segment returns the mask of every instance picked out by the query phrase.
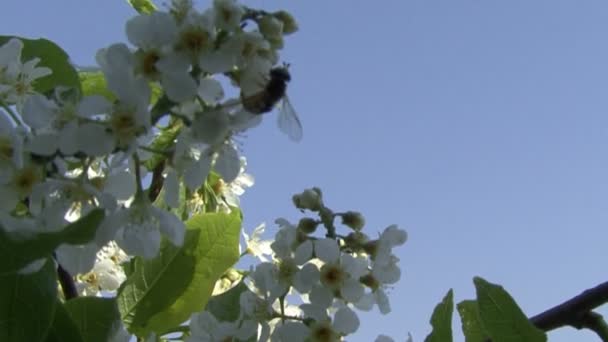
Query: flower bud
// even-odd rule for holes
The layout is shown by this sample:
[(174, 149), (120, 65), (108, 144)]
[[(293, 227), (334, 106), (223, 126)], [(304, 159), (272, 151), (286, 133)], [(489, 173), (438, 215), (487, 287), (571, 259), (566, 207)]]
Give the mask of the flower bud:
[(260, 31), (264, 37), (269, 38), (274, 38), (282, 36), (283, 28), (283, 22), (271, 15), (266, 15), (261, 18), (258, 22), (258, 26)]
[(373, 290), (375, 290), (380, 286), (380, 282), (376, 279), (375, 279), (371, 273), (360, 278), (360, 282)]
[(348, 211), (342, 215), (342, 224), (343, 224), (357, 231), (361, 230), (364, 227), (365, 223), (365, 219), (361, 213), (353, 211)]
[(322, 203), (320, 191), (317, 191), (317, 187), (312, 189), (307, 189), (303, 192), (301, 194), (297, 194), (292, 197), (293, 202), (297, 209), (307, 209), (313, 211), (318, 211), (322, 208)]
[(350, 247), (356, 250), (363, 247), (367, 243), (369, 239), (367, 235), (364, 234), (359, 231), (357, 231), (347, 235), (345, 239), (345, 244)]
[(305, 217), (307, 218), (302, 218), (299, 222), (297, 228), (301, 231), (307, 234), (309, 234), (313, 233), (316, 229), (319, 223), (319, 222), (311, 218)]
[(373, 258), (375, 257), (378, 252), (379, 244), (379, 240), (373, 240), (364, 244), (363, 248), (365, 252)]
[(243, 277), (236, 269), (232, 268), (225, 272), (225, 277), (231, 281), (232, 282), (238, 281), (239, 280)]
[(291, 14), (286, 11), (277, 11), (272, 14), (275, 18), (281, 21), (283, 25), (283, 34), (287, 35), (290, 34), (297, 32), (299, 28), (297, 23), (295, 19)]

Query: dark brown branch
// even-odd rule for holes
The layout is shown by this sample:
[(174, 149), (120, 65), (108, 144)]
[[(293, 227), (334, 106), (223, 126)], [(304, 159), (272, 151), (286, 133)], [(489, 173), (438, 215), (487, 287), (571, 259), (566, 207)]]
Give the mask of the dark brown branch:
[(581, 322), (581, 326), (575, 328), (581, 329), (585, 329), (583, 328), (589, 329), (593, 331), (601, 338), (603, 342), (608, 342), (608, 326), (602, 315), (595, 312), (589, 312), (583, 316)]
[(579, 329), (578, 326), (583, 327), (582, 323), (591, 312), (594, 309), (608, 302), (608, 282), (605, 282), (595, 287), (587, 290), (567, 301), (530, 318), (530, 321), (537, 327), (542, 330), (547, 331), (553, 330), (557, 328), (569, 325)]
[(61, 285), (62, 290), (65, 298), (67, 300), (78, 297), (78, 292), (74, 281), (71, 275), (58, 263), (57, 269), (58, 279)]

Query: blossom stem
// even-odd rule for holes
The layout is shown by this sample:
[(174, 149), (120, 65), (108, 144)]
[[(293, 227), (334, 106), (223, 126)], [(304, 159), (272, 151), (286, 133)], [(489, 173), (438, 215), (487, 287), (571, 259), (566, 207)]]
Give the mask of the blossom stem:
[(17, 126), (22, 126), (22, 124), (21, 120), (19, 120), (17, 115), (15, 113), (4, 101), (0, 100), (0, 106), (4, 109), (14, 122)]
[(169, 112), (170, 115), (181, 120), (186, 126), (190, 126), (191, 124), (191, 120), (187, 117), (183, 115), (173, 112)]
[(58, 263), (57, 269), (58, 279), (61, 285), (62, 290), (65, 298), (67, 300), (78, 297), (78, 292), (74, 281), (71, 275)]
[(157, 149), (147, 146), (145, 146), (141, 145), (137, 147), (145, 151), (160, 155), (167, 157), (170, 157), (171, 155), (171, 151), (169, 150), (163, 150)]
[(142, 183), (141, 174), (141, 170), (140, 161), (137, 153), (133, 153), (134, 163), (134, 171), (136, 179), (137, 194), (138, 193), (139, 194), (143, 193)]

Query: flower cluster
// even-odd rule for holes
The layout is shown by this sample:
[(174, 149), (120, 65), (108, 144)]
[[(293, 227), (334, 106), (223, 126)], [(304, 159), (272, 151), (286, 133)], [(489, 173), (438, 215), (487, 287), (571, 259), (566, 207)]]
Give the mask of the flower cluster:
[[(294, 196), (294, 203), (298, 209), (313, 211), (319, 219), (304, 217), (295, 225), (282, 218), (276, 221), (280, 228), (270, 245), (271, 251), (261, 248), (268, 243), (260, 240), (259, 236), (263, 231), (263, 226), (257, 228), (247, 243), (247, 251), (266, 260), (264, 255), (271, 254), (272, 260), (259, 263), (248, 276), (249, 291), (241, 293), (241, 317), (235, 322), (218, 322), (210, 312), (195, 313), (190, 323), (192, 335), (190, 341), (200, 341), (205, 334), (211, 334), (215, 340), (232, 337), (242, 341), (256, 334), (259, 341), (339, 341), (358, 330), (359, 322), (355, 309), (367, 311), (377, 306), (382, 314), (390, 313), (390, 304), (385, 290), (400, 279), (399, 259), (393, 254), (393, 248), (404, 244), (407, 238), (406, 232), (392, 225), (383, 230), (377, 238), (372, 238), (363, 232), (364, 217), (356, 212), (335, 213), (323, 203), (321, 191), (314, 187)], [(345, 235), (338, 234), (335, 218), (341, 218), (349, 233)], [(299, 305), (289, 305), (285, 301), (290, 298), (298, 301)], [(318, 236), (317, 230), (323, 230), (325, 234)]]
[[(51, 74), (50, 68), (38, 67), (39, 58), (21, 61), (23, 41), (12, 39), (0, 47), (0, 119), (0, 223), (6, 231), (23, 235), (59, 231), (97, 207), (104, 209), (107, 214), (92, 243), (83, 246), (63, 245), (54, 253), (72, 274), (85, 274), (94, 268), (97, 251), (113, 241), (129, 255), (151, 258), (157, 256), (162, 236), (178, 246), (183, 243), (185, 226), (169, 209), (178, 207), (180, 186), (185, 185), (192, 204), (213, 169), (220, 177), (216, 192), (222, 200), (215, 205), (217, 210), (238, 206), (238, 197), (254, 180), (244, 172), (245, 163), (232, 139), (234, 135), (258, 124), (263, 117), (247, 111), (240, 104), (240, 98), (225, 99), (224, 85), (231, 84), (243, 93), (265, 84), (272, 68), (278, 63), (284, 35), (294, 32), (297, 27), (292, 17), (285, 12), (271, 13), (249, 9), (233, 0), (216, 0), (208, 10), (201, 12), (190, 1), (174, 0), (167, 11), (156, 11), (148, 15), (139, 15), (126, 22), (126, 32), (129, 44), (117, 43), (97, 51), (96, 59), (111, 94), (83, 96), (76, 88), (55, 87), (54, 92), (36, 93), (36, 80)], [(161, 189), (166, 207), (160, 208), (155, 202)], [(153, 98), (153, 89), (160, 89), (160, 98)], [(66, 261), (75, 258), (80, 262), (75, 264)], [(144, 188), (151, 178), (150, 188)]]
[[(168, 10), (137, 16), (126, 22), (126, 34), (130, 44), (116, 43), (97, 51), (96, 60), (109, 92), (86, 96), (76, 87), (36, 88), (37, 81), (51, 75), (51, 69), (38, 66), (40, 59), (21, 60), (25, 42), (13, 38), (0, 46), (0, 228), (12, 238), (27, 239), (42, 233), (60, 233), (70, 224), (101, 208), (105, 214), (89, 244), (61, 244), (53, 251), (54, 260), (75, 279), (80, 294), (92, 296), (114, 293), (127, 278), (120, 265), (135, 255), (149, 260), (158, 256), (162, 238), (177, 246), (183, 246), (186, 232), (183, 220), (198, 211), (229, 211), (239, 206), (239, 197), (253, 182), (234, 136), (261, 123), (263, 115), (277, 101), (263, 101), (264, 110), (253, 113), (249, 101), (265, 91), (272, 71), (276, 72), (285, 35), (295, 32), (298, 26), (287, 11), (269, 12), (251, 9), (233, 0), (214, 0), (211, 8), (199, 12), (189, 0), (173, 0)], [(295, 224), (280, 218), (276, 222), (280, 228), (272, 242), (261, 239), (265, 226), (256, 228), (242, 254), (252, 254), (262, 261), (248, 272), (228, 272), (216, 285), (216, 294), (228, 290), (238, 282), (246, 283), (248, 289), (240, 294), (239, 318), (229, 323), (218, 320), (211, 312), (205, 311), (191, 315), (189, 341), (247, 340), (256, 335), (258, 341), (339, 341), (358, 330), (359, 322), (356, 310), (370, 311), (375, 305), (383, 315), (391, 311), (386, 290), (402, 276), (393, 249), (406, 241), (406, 232), (392, 225), (373, 238), (363, 232), (366, 220), (357, 212), (336, 213), (324, 205), (320, 189), (311, 188), (293, 197), (294, 206), (317, 216), (303, 218)], [(39, 259), (22, 268), (21, 273), (36, 272), (47, 260)], [(130, 338), (122, 327), (116, 327), (117, 341)], [(279, 129), (289, 126), (288, 116), (279, 117)], [(340, 218), (347, 233), (339, 234), (335, 221)], [(289, 136), (296, 141), (301, 137), (301, 130)], [(237, 96), (228, 99), (229, 86)], [(179, 218), (174, 212), (184, 207)], [(301, 129), (297, 116), (293, 122)]]

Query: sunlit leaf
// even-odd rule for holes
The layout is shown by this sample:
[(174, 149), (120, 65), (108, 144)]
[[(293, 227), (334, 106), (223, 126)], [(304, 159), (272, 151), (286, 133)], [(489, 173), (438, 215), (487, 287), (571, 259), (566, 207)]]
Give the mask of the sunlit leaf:
[(479, 315), (479, 311), (477, 303), (475, 300), (465, 300), (457, 304), (457, 309), (460, 315), (462, 326), (462, 330), (465, 336), (465, 342), (483, 342), (487, 340), (483, 331), (483, 327)]
[(127, 1), (138, 13), (143, 14), (149, 14), (155, 11), (156, 7), (154, 3), (150, 0), (127, 0)]
[(66, 309), (63, 303), (59, 302), (56, 305), (56, 309), (53, 322), (50, 328), (47, 336), (45, 342), (62, 342), (66, 341), (75, 342), (86, 342), (76, 324)]
[(184, 246), (177, 248), (164, 240), (159, 256), (151, 260), (136, 259), (132, 266), (132, 273), (120, 289), (117, 297), (120, 312), (123, 320), (128, 329), (139, 336), (145, 336), (151, 332), (162, 333), (186, 321), (193, 312), (202, 311), (211, 295), (215, 282), (223, 273), (238, 260), (238, 248), (241, 223), (240, 212), (235, 210), (231, 214), (221, 213), (203, 214), (195, 216), (186, 223), (187, 228)]
[(66, 309), (78, 328), (85, 341), (90, 342), (104, 342), (110, 340), (110, 338), (116, 331), (120, 325), (120, 316), (117, 307), (115, 298), (83, 297), (68, 300), (65, 304)]
[(57, 296), (56, 273), (53, 261), (47, 260), (43, 268), (34, 274), (22, 275), (16, 273), (0, 276), (0, 341), (12, 342), (35, 341), (42, 341), (48, 333), (54, 318), (55, 309), (57, 302)]
[(240, 309), (240, 302), (239, 302), (241, 294), (249, 290), (247, 286), (242, 281), (229, 290), (219, 295), (212, 297), (207, 304), (206, 310), (210, 312), (220, 321), (234, 321), (239, 317)]
[(490, 283), (479, 277), (475, 277), (474, 282), (476, 289), (480, 319), (486, 332), (493, 342), (543, 342), (547, 340), (546, 334), (534, 326), (529, 320), (513, 299), (502, 286)]
[(451, 328), (452, 324), (453, 302), (453, 290), (450, 289), (442, 301), (435, 308), (432, 314), (430, 322), (432, 327), (432, 332), (426, 337), (425, 342), (447, 342), (452, 341), (452, 330)]

